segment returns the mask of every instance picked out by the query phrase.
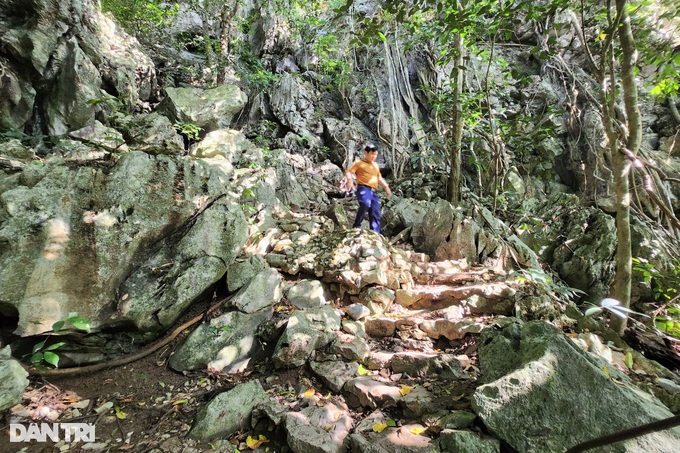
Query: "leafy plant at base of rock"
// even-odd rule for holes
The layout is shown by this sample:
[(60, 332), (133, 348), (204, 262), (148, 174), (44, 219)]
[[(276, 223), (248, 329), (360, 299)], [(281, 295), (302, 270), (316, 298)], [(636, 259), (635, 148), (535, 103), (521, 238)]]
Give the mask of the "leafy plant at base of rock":
[(184, 136), (189, 140), (194, 140), (194, 141), (199, 139), (199, 134), (204, 129), (192, 123), (186, 123), (177, 121), (173, 126), (178, 133)]
[(673, 305), (669, 305), (666, 309), (666, 315), (656, 316), (655, 319), (655, 324), (658, 329), (671, 336), (678, 338), (680, 338), (680, 305), (677, 304)]
[(0, 143), (7, 142), (14, 139), (18, 140), (24, 144), (28, 142), (32, 137), (26, 134), (22, 131), (14, 129), (16, 130), (11, 130), (3, 132), (0, 132)]
[(244, 188), (241, 194), (239, 202), (243, 212), (249, 222), (253, 222), (252, 215), (256, 213), (257, 209), (248, 202), (255, 199), (255, 191), (251, 188)]
[(659, 271), (654, 265), (642, 258), (633, 258), (633, 270), (642, 273), (643, 281), (650, 284), (656, 300), (665, 304), (655, 312), (655, 324), (657, 328), (665, 333), (674, 337), (680, 338), (680, 306), (677, 302), (680, 298), (678, 291), (680, 287), (680, 263), (676, 262), (674, 267), (664, 272)]
[(676, 262), (674, 267), (665, 272), (661, 272), (652, 264), (643, 258), (633, 258), (633, 270), (641, 273), (643, 277), (643, 281), (650, 284), (654, 293), (656, 301), (667, 301), (678, 297), (678, 290), (680, 287), (680, 263)]
[(259, 147), (264, 148), (268, 150), (271, 146), (273, 140), (274, 140), (278, 124), (275, 122), (270, 120), (264, 119), (258, 124), (254, 137), (249, 137), (253, 143)]
[(46, 368), (45, 364), (58, 367), (60, 357), (55, 351), (67, 343), (63, 341), (47, 345), (47, 342), (52, 334), (56, 334), (69, 324), (75, 329), (89, 333), (91, 332), (90, 321), (72, 311), (66, 319), (55, 322), (52, 326), (52, 333), (46, 338), (33, 346), (31, 354), (31, 364), (37, 368), (42, 369)]
[(517, 281), (528, 281), (541, 288), (548, 293), (555, 295), (561, 300), (567, 299), (569, 300), (573, 300), (585, 294), (586, 293), (576, 288), (571, 287), (560, 281), (555, 279), (540, 269), (532, 268), (521, 270), (515, 273), (519, 275), (515, 277)]

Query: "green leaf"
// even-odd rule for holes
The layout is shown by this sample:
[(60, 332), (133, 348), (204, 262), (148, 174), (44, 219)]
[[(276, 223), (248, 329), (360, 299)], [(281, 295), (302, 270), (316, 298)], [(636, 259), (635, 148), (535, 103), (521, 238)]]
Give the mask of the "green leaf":
[(34, 345), (32, 349), (32, 353), (42, 350), (47, 340), (47, 338), (42, 341)]
[(54, 344), (53, 344), (45, 348), (44, 351), (51, 351), (55, 350), (59, 348), (65, 344), (65, 342), (59, 342)]
[(31, 363), (35, 365), (42, 363), (43, 359), (43, 353), (41, 352), (36, 352), (38, 353), (33, 354), (31, 358)]
[(65, 321), (57, 321), (52, 325), (52, 329), (54, 332), (58, 332), (62, 329), (65, 324)]
[(68, 319), (68, 323), (69, 321), (76, 329), (85, 331), (89, 333), (91, 332), (90, 322), (87, 319), (80, 316), (76, 316)]
[(391, 419), (389, 419), (385, 421), (385, 424), (390, 427), (396, 427), (397, 425), (395, 421)]
[(44, 361), (56, 367), (58, 367), (59, 357), (58, 355), (52, 352), (48, 351), (44, 353)]

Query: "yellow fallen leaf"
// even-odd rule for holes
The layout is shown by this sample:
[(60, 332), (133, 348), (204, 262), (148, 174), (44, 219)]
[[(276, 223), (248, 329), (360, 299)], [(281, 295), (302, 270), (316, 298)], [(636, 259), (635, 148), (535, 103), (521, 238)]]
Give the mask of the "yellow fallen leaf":
[(458, 401), (464, 397), (465, 397), (465, 394), (461, 394), (457, 396), (453, 396), (451, 397), (453, 401)]
[(611, 376), (608, 370), (606, 364), (602, 369), (604, 373), (606, 376), (611, 378)]
[(304, 397), (311, 397), (315, 394), (315, 390), (312, 388), (308, 388), (303, 394)]
[(388, 425), (384, 423), (375, 423), (372, 428), (374, 432), (379, 433), (380, 433), (385, 429), (389, 426)]
[(360, 364), (356, 372), (359, 376), (363, 376), (368, 374), (370, 372), (361, 364)]
[(420, 426), (416, 426), (410, 430), (411, 433), (417, 435), (422, 435), (426, 430), (426, 429)]
[(115, 414), (118, 419), (122, 420), (126, 419), (127, 415), (127, 414), (120, 409), (120, 407), (116, 406), (115, 409)]
[(402, 385), (400, 389), (400, 393), (403, 397), (404, 396), (410, 393), (412, 389), (412, 387), (407, 385)]
[(174, 401), (172, 405), (175, 406), (173, 405), (187, 404), (188, 402), (188, 400), (186, 399), (182, 399)]
[(249, 448), (254, 450), (260, 446), (264, 443), (270, 441), (263, 435), (258, 435), (260, 436), (256, 439), (251, 436), (248, 436), (246, 440), (246, 444)]

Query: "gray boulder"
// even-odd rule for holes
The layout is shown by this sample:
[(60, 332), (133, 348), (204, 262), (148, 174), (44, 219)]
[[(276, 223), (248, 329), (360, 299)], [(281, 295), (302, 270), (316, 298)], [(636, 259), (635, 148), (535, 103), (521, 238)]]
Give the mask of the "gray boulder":
[(166, 88), (167, 95), (157, 108), (158, 112), (168, 117), (172, 123), (180, 122), (193, 124), (201, 128), (206, 132), (227, 128), (236, 114), (242, 110), (247, 101), (247, 96), (236, 85), (223, 85), (210, 89), (203, 89), (194, 87), (180, 88)]
[(281, 284), (283, 280), (277, 270), (270, 268), (266, 268), (257, 274), (243, 287), (239, 291), (231, 301), (230, 305), (245, 313), (253, 313), (272, 306), (280, 301), (282, 296)]
[[(75, 312), (89, 320), (93, 329), (121, 322), (129, 322), (142, 329), (160, 330), (172, 324), (179, 314), (222, 277), (247, 239), (247, 223), (241, 209), (224, 196), (229, 192), (228, 177), (220, 165), (203, 160), (176, 160), (167, 156), (152, 156), (139, 152), (131, 152), (122, 156), (106, 173), (98, 166), (69, 166), (61, 158), (50, 158), (41, 166), (31, 165), (14, 177), (4, 179), (0, 203), (0, 242), (8, 245), (0, 250), (0, 299), (16, 309), (19, 320), (16, 334), (26, 336), (50, 331), (53, 323)], [(182, 174), (184, 181), (180, 187), (176, 183)]]
[(169, 359), (169, 366), (178, 371), (194, 370), (207, 368), (213, 372), (230, 372), (235, 367), (245, 364), (259, 344), (255, 334), (258, 326), (265, 320), (271, 318), (273, 312), (265, 310), (250, 314), (246, 314), (236, 311), (228, 312), (212, 319), (208, 324), (202, 324), (192, 332), (186, 340)]
[[(512, 323), (500, 331), (485, 331), (478, 344), (482, 373), (489, 382), (475, 390), (472, 402), (473, 408), (493, 434), (520, 452), (564, 451), (579, 443), (624, 429), (669, 417), (674, 415), (653, 396), (637, 388), (627, 377), (603, 360), (582, 350), (560, 331), (546, 322), (535, 321), (524, 324)], [(618, 443), (606, 451), (658, 453), (680, 450), (680, 427)]]
[(239, 430), (245, 430), (249, 428), (251, 415), (256, 405), (268, 402), (269, 399), (258, 379), (247, 383), (238, 385), (231, 390), (221, 393), (214, 398), (203, 408), (198, 412), (192, 428), (188, 435), (189, 437), (203, 441), (219, 438), (225, 438)]
[(327, 305), (320, 308), (294, 312), (288, 322), (286, 329), (277, 344), (273, 357), (274, 363), (277, 368), (292, 368), (304, 365), (315, 349), (327, 346), (335, 337), (341, 326), (341, 319), (333, 308)]
[(20, 364), (16, 360), (11, 357), (11, 352), (9, 347), (0, 349), (0, 412), (10, 408), (21, 401), (23, 392), (30, 383), (27, 378), (28, 374)]
[[(121, 31), (89, 1), (82, 0), (26, 2), (3, 0), (0, 4), (0, 42), (8, 59), (3, 66), (5, 77), (0, 96), (0, 130), (21, 129), (32, 120), (43, 130), (35, 131), (58, 136), (92, 123), (97, 106), (89, 101), (106, 95), (114, 96), (121, 100), (126, 108), (132, 108), (138, 100), (148, 100), (155, 89), (154, 66), (151, 60), (142, 52), (138, 42)], [(29, 16), (36, 20), (24, 20)]]

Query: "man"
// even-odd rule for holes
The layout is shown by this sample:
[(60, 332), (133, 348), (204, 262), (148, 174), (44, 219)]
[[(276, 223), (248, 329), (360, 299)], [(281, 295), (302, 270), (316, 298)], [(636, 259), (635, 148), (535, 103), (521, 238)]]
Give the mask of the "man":
[(376, 146), (372, 144), (367, 144), (364, 149), (364, 156), (362, 159), (355, 161), (345, 174), (344, 181), (345, 187), (353, 189), (352, 174), (356, 175), (357, 188), (356, 193), (359, 206), (353, 226), (355, 228), (359, 228), (367, 212), (368, 214), (371, 229), (377, 233), (380, 232), (381, 207), (380, 200), (377, 193), (379, 184), (384, 188), (389, 197), (392, 193), (387, 183), (382, 177), (378, 164), (375, 162), (378, 154), (378, 150)]

